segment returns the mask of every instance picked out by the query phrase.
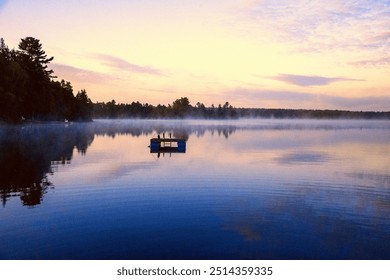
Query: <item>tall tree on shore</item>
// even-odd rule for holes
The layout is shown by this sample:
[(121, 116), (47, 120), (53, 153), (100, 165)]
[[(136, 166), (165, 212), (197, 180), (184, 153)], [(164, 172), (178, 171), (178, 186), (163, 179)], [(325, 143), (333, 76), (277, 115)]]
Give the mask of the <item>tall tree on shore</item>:
[(54, 102), (53, 97), (49, 92), (51, 78), (52, 70), (47, 70), (49, 64), (53, 59), (53, 57), (48, 58), (39, 40), (32, 37), (27, 37), (22, 39), (19, 45), (19, 49), (17, 59), (19, 63), (27, 73), (29, 77), (28, 82), (28, 94), (25, 99), (23, 105), (23, 115), (28, 118), (32, 119), (37, 118), (42, 118), (49, 115), (53, 107)]
[(86, 90), (84, 89), (77, 93), (76, 98), (75, 96), (76, 102), (76, 110), (77, 114), (74, 117), (79, 120), (91, 120), (92, 118), (92, 102), (88, 96)]
[(42, 48), (42, 45), (39, 40), (32, 37), (27, 37), (23, 39), (22, 38), (19, 44), (20, 53), (25, 55), (28, 59), (30, 61), (31, 65), (36, 72), (42, 75), (48, 79), (52, 78), (53, 70), (47, 70), (49, 64), (55, 57), (50, 57), (48, 58), (45, 52)]
[(20, 41), (18, 50), (10, 50), (1, 37), (0, 40), (0, 121), (13, 122), (19, 122), (24, 119), (31, 120), (57, 120), (62, 121), (66, 119), (71, 120), (91, 120), (90, 104), (91, 102), (87, 95), (85, 90), (81, 91), (77, 98), (73, 95), (73, 89), (70, 83), (63, 80), (61, 82), (53, 80), (53, 70), (48, 69), (48, 65), (53, 59), (53, 57), (48, 57), (43, 49), (39, 40), (32, 37), (26, 37)]
[(188, 98), (186, 97), (182, 97), (179, 99), (177, 99), (173, 102), (172, 107), (173, 112), (175, 117), (183, 117), (184, 115), (189, 113), (192, 107)]
[(26, 94), (26, 88), (25, 86), (27, 82), (28, 76), (20, 64), (15, 61), (17, 55), (15, 51), (9, 49), (2, 37), (0, 40), (0, 107), (0, 120), (10, 121), (11, 122), (17, 122), (20, 118), (22, 109), (21, 102), (24, 98)]

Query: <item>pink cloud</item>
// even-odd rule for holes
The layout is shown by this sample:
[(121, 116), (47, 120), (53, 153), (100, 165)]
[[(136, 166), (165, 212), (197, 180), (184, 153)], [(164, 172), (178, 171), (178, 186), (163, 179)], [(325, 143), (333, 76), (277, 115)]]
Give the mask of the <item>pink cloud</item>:
[(97, 54), (93, 55), (93, 57), (99, 60), (104, 64), (110, 67), (125, 71), (136, 73), (154, 75), (158, 76), (162, 76), (163, 74), (161, 71), (153, 67), (140, 65), (128, 62), (128, 61), (118, 57), (110, 55), (104, 54)]
[(363, 81), (361, 80), (343, 77), (334, 77), (312, 76), (299, 75), (285, 74), (278, 74), (280, 75), (273, 77), (269, 77), (272, 79), (282, 81), (291, 84), (301, 86), (319, 86), (328, 85), (335, 82), (350, 81)]

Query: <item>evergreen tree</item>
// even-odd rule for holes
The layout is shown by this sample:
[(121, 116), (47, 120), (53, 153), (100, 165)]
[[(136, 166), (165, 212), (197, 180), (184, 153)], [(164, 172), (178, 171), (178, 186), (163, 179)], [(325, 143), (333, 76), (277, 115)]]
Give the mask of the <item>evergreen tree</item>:
[(76, 96), (76, 112), (75, 119), (78, 120), (91, 120), (92, 118), (92, 102), (88, 96), (85, 89), (84, 89), (80, 91), (79, 91)]
[(27, 73), (29, 77), (27, 86), (28, 88), (28, 94), (25, 99), (23, 105), (23, 114), (26, 118), (33, 119), (44, 119), (49, 116), (54, 106), (55, 101), (53, 97), (50, 93), (50, 81), (53, 70), (47, 70), (48, 65), (53, 59), (53, 57), (47, 58), (46, 52), (42, 49), (42, 45), (39, 40), (32, 37), (28, 37), (21, 39), (19, 46), (19, 50), (16, 58), (18, 63), (20, 64)]
[(91, 120), (91, 101), (88, 97), (86, 91), (82, 90), (76, 97), (73, 94), (73, 89), (70, 83), (63, 80), (60, 82), (54, 80), (53, 71), (48, 69), (48, 65), (53, 59), (53, 57), (48, 57), (43, 49), (39, 40), (32, 37), (28, 37), (21, 39), (19, 46), (19, 50), (10, 50), (1, 37), (0, 42), (0, 120), (8, 122), (18, 122), (23, 119), (32, 120), (36, 119), (39, 120), (82, 120)]
[(48, 58), (45, 52), (42, 48), (42, 45), (39, 40), (32, 37), (27, 37), (23, 39), (22, 38), (20, 44), (19, 42), (19, 47), (21, 54), (26, 55), (31, 63), (31, 65), (36, 72), (36, 74), (40, 74), (48, 79), (55, 78), (50, 75), (53, 74), (53, 70), (47, 70), (49, 63), (55, 58), (53, 57)]
[(2, 37), (0, 40), (0, 112), (0, 120), (3, 120), (11, 122), (18, 122), (21, 117), (21, 108), (22, 110), (21, 102), (26, 94), (26, 90), (25, 86), (28, 78), (27, 74), (18, 63), (13, 60), (16, 56), (15, 51), (9, 49)]

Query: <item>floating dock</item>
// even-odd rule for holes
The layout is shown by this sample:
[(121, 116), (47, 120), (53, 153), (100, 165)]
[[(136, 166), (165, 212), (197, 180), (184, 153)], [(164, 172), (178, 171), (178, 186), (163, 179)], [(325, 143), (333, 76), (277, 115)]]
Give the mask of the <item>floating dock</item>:
[(166, 152), (171, 153), (185, 153), (186, 151), (186, 141), (185, 139), (177, 138), (154, 138), (150, 139), (150, 152), (153, 153), (162, 153)]

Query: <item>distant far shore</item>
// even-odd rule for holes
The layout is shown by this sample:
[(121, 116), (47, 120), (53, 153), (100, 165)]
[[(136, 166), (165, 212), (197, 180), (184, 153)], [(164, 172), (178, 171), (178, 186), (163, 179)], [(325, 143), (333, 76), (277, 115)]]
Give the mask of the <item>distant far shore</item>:
[(235, 108), (228, 102), (216, 106), (212, 105), (208, 107), (198, 101), (195, 105), (191, 105), (190, 100), (185, 96), (175, 100), (172, 104), (167, 105), (160, 105), (154, 106), (148, 103), (142, 104), (139, 101), (128, 104), (118, 103), (114, 100), (106, 103), (102, 102), (93, 103), (92, 108), (92, 119), (101, 118), (111, 119), (124, 118), (159, 119), (181, 119), (185, 118), (206, 119), (227, 119), (250, 118), (258, 118), (293, 119), (390, 119), (390, 112), (366, 111), (330, 110), (308, 109), (278, 109), (256, 108)]
[[(159, 114), (150, 109), (146, 114), (144, 110), (138, 111), (129, 111), (119, 110), (115, 111), (111, 110), (108, 115), (93, 111), (92, 119), (88, 120), (78, 120), (75, 122), (89, 122), (95, 120), (135, 119), (152, 120), (178, 120), (182, 119), (215, 120), (257, 119), (296, 119), (351, 120), (390, 120), (390, 112), (374, 111), (359, 111), (337, 110), (302, 109), (277, 109), (255, 108), (226, 108), (221, 110), (217, 107), (206, 108), (201, 111), (194, 106), (179, 115), (171, 114)], [(72, 121), (65, 120), (61, 121), (47, 120), (34, 120), (24, 119), (15, 123), (22, 124), (26, 124), (67, 123)], [(4, 120), (0, 120), (0, 125), (4, 125), (16, 122), (11, 122)], [(117, 109), (120, 109), (120, 104)]]

